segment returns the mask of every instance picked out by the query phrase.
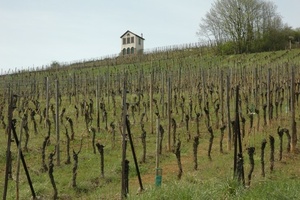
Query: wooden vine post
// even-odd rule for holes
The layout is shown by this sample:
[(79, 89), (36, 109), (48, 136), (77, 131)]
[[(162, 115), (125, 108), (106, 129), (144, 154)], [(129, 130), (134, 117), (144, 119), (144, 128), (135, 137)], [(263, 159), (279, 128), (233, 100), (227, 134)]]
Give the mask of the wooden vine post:
[(168, 111), (167, 109), (168, 115), (168, 146), (167, 144), (168, 151), (171, 151), (171, 125), (172, 121), (171, 116), (172, 112), (171, 114), (171, 110), (172, 102), (171, 104), (172, 99), (171, 92), (172, 88), (171, 90), (171, 78), (169, 74), (168, 81)]
[(141, 136), (142, 143), (143, 149), (143, 153), (141, 161), (143, 163), (147, 162), (146, 161), (146, 131), (144, 129), (144, 124), (141, 124), (142, 133)]
[(296, 124), (295, 117), (295, 72), (294, 74), (295, 70), (293, 65), (292, 67), (291, 74), (291, 116), (292, 120), (291, 127), (292, 132), (291, 141), (291, 150), (294, 154), (296, 152), (297, 136)]
[(165, 105), (164, 97), (165, 89), (165, 81), (164, 76), (167, 76), (167, 72), (165, 75), (162, 71), (161, 74), (161, 84), (162, 82), (161, 91), (161, 104), (162, 116), (164, 119), (165, 111), (165, 107), (164, 109)]
[(130, 123), (128, 119), (128, 117), (126, 117), (126, 123), (127, 133), (129, 140), (131, 148), (134, 161), (136, 169), (137, 175), (138, 175), (138, 179), (140, 187), (140, 191), (143, 191), (144, 189), (143, 187), (139, 169), (137, 160), (135, 151), (132, 138), (131, 133), (130, 127)]
[(208, 101), (206, 98), (206, 75), (204, 69), (202, 72), (202, 77), (203, 91), (203, 108), (207, 107), (206, 106), (206, 102)]
[(221, 97), (220, 95), (221, 110), (221, 126), (224, 126), (224, 91), (223, 87), (224, 89), (223, 82), (223, 70), (221, 70), (220, 84), (220, 88), (221, 92), (220, 90)]
[[(32, 197), (34, 199), (36, 199), (36, 196), (33, 186), (29, 173), (28, 168), (26, 164), (24, 156), (22, 152), (22, 150), (20, 150), (20, 158), (22, 162), (23, 167), (25, 172), (25, 174), (27, 178), (28, 183), (31, 191)], [(11, 123), (11, 128), (14, 138), (15, 141), (17, 146), (19, 146), (19, 141), (17, 136), (16, 129), (15, 124), (16, 126), (16, 120), (14, 119), (11, 121), (12, 125)]]
[(106, 90), (107, 88), (107, 98), (108, 108), (110, 108), (110, 97), (109, 99), (110, 93), (110, 72), (108, 66), (107, 69), (108, 70), (107, 73), (107, 80), (106, 78), (107, 86)]
[(97, 77), (96, 82), (96, 112), (97, 118), (96, 116), (97, 126), (97, 131), (100, 132), (100, 116), (99, 101), (99, 77)]
[(11, 146), (11, 135), (12, 125), (13, 109), (12, 102), (13, 96), (11, 95), (10, 86), (8, 89), (8, 93), (10, 96), (10, 98), (8, 104), (8, 127), (7, 132), (8, 136), (7, 141), (6, 158), (6, 165), (5, 176), (4, 185), (3, 200), (5, 200), (6, 199), (8, 183), (9, 173), (9, 165), (11, 156), (10, 152)]
[(49, 118), (49, 79), (50, 78), (46, 77), (46, 116), (45, 123)]
[(151, 129), (150, 127), (151, 131), (150, 129), (151, 134), (153, 134), (153, 79), (154, 73), (153, 68), (150, 75), (150, 97), (149, 101), (150, 107), (150, 121), (151, 125), (150, 123)]
[(258, 108), (258, 99), (259, 95), (258, 88), (258, 70), (259, 69), (255, 68), (255, 73), (254, 71), (255, 75), (254, 73), (255, 77), (255, 91), (254, 95), (256, 96), (254, 96), (255, 100), (255, 108)]
[(57, 162), (57, 166), (60, 166), (60, 141), (59, 124), (59, 84), (58, 80), (55, 80), (56, 90), (56, 121), (55, 119), (56, 125), (56, 150)]
[(161, 174), (162, 170), (159, 166), (159, 164), (160, 160), (159, 162), (160, 143), (159, 145), (160, 141), (160, 117), (158, 113), (156, 113), (157, 117), (156, 124), (156, 168), (155, 185), (157, 186), (161, 186), (161, 182), (162, 178)]
[(236, 94), (235, 111), (235, 115), (234, 132), (235, 136), (234, 143), (234, 177), (237, 178), (238, 181), (242, 181), (242, 184), (245, 185), (244, 172), (243, 162), (242, 148), (242, 144), (241, 137), (239, 115), (240, 115), (239, 108), (239, 86), (236, 86)]
[(125, 174), (126, 168), (126, 124), (127, 106), (126, 102), (127, 84), (127, 72), (125, 72), (123, 87), (123, 91), (122, 108), (123, 108), (122, 113), (122, 168), (121, 187), (121, 199), (125, 199), (127, 196), (126, 177), (126, 172)]
[(231, 137), (232, 139), (231, 130), (231, 125), (230, 110), (230, 94), (229, 96), (230, 88), (230, 82), (229, 75), (227, 75), (227, 80), (226, 95), (227, 110), (227, 114), (228, 128), (228, 135), (227, 146), (227, 150), (230, 151), (231, 149)]
[(20, 128), (20, 138), (18, 147), (17, 162), (16, 178), (16, 199), (19, 200), (19, 178), (20, 172), (19, 174), (20, 168), (20, 164), (21, 148), (23, 146), (21, 146), (23, 131), (23, 125), (25, 122), (24, 118), (23, 116)]
[(271, 68), (268, 69), (267, 82), (267, 109), (268, 113), (267, 111), (268, 115), (267, 113), (268, 118), (267, 116), (268, 125), (272, 124), (271, 123), (271, 103), (272, 105), (271, 96)]
[(181, 93), (181, 78), (182, 74), (181, 76), (182, 70), (180, 65), (178, 72), (178, 87), (177, 85), (178, 91), (178, 95), (179, 99), (181, 96), (179, 95), (181, 95), (180, 91)]
[(160, 147), (159, 143), (160, 139), (160, 117), (158, 113), (157, 113), (156, 128), (156, 169), (159, 168), (159, 155)]

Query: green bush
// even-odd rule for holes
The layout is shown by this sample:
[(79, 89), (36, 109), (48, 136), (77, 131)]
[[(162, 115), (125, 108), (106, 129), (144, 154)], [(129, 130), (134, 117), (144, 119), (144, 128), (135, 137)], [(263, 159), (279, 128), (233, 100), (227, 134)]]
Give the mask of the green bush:
[(226, 43), (220, 44), (220, 45), (218, 49), (218, 50), (221, 55), (226, 55), (235, 54), (236, 44), (234, 42), (230, 41), (228, 42), (224, 42)]

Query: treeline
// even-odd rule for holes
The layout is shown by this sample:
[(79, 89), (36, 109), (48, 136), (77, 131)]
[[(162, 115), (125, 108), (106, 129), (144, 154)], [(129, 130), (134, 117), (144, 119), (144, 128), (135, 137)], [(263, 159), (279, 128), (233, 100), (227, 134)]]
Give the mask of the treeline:
[(276, 29), (272, 30), (271, 30), (266, 34), (263, 37), (255, 39), (250, 42), (243, 45), (242, 44), (241, 50), (237, 50), (236, 42), (232, 41), (227, 41), (220, 43), (216, 46), (216, 50), (218, 54), (225, 54), (225, 55), (241, 53), (250, 53), (270, 51), (275, 51), (288, 49), (295, 48), (299, 48), (300, 46), (300, 28), (294, 29), (290, 27), (285, 27), (285, 28), (277, 30)]
[(216, 49), (218, 53), (225, 54), (250, 53), (257, 52), (283, 50), (295, 47), (299, 47), (300, 35), (300, 28), (292, 28), (287, 24), (282, 22), (282, 18), (279, 13), (276, 12), (277, 7), (273, 2), (262, 0), (252, 0), (248, 1), (242, 0), (216, 0), (212, 5), (212, 7), (202, 20), (199, 26), (198, 36), (211, 40), (216, 41), (217, 45)]

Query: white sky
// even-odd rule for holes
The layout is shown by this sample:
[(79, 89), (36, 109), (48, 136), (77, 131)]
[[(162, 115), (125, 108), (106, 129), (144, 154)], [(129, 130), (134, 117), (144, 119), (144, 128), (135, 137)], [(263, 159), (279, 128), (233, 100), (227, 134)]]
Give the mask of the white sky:
[[(96, 58), (119, 53), (121, 42), (120, 37), (125, 31), (129, 30), (139, 35), (142, 33), (145, 39), (145, 49), (150, 49), (155, 47), (198, 42), (198, 38), (196, 34), (199, 22), (210, 9), (213, 0), (125, 0), (127, 1), (116, 0), (0, 0), (0, 74), (13, 70), (45, 66), (50, 64), (54, 61), (63, 62), (72, 62), (78, 60)], [(300, 0), (274, 0), (279, 12), (283, 18), (284, 22), (295, 28), (300, 26), (299, 14)]]

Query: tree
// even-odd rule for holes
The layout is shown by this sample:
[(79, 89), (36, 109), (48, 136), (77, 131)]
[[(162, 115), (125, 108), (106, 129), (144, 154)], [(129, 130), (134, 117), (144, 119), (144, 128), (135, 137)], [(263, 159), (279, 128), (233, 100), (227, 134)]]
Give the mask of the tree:
[(276, 6), (273, 2), (261, 0), (216, 0), (212, 5), (211, 9), (206, 14), (199, 26), (199, 31), (196, 33), (201, 37), (205, 37), (210, 41), (214, 40), (218, 46), (228, 48), (228, 41), (231, 47), (233, 43), (235, 53), (240, 53), (257, 51), (257, 48), (262, 48), (255, 42), (266, 40), (266, 36), (269, 37), (274, 34), (281, 31), (284, 27), (280, 16), (276, 11)]
[(293, 37), (292, 44), (295, 44), (297, 48), (298, 46), (299, 48), (300, 38), (300, 28), (297, 28), (293, 30), (291, 36)]

